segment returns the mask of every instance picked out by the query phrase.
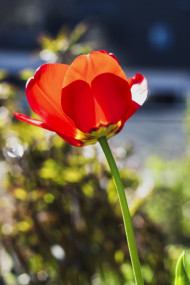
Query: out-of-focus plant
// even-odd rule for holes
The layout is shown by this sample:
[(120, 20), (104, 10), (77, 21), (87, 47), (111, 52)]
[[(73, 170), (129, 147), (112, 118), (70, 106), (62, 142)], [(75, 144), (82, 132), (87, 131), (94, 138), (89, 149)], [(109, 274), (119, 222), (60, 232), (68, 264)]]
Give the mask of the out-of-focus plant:
[[(0, 260), (0, 269), (1, 275), (7, 285), (28, 284), (45, 284), (49, 285), (58, 284), (116, 284), (133, 285), (132, 269), (129, 262), (129, 256), (124, 240), (124, 232), (119, 208), (113, 183), (110, 179), (110, 175), (97, 147), (86, 147), (82, 149), (75, 149), (48, 132), (31, 126), (26, 127), (12, 118), (12, 114), (16, 103), (20, 111), (26, 110), (27, 106), (22, 95), (23, 91), (2, 80), (7, 77), (3, 75), (0, 85), (0, 193)], [(137, 245), (139, 250), (145, 284), (160, 285), (169, 285), (174, 277), (175, 264), (182, 247), (188, 246), (190, 229), (188, 220), (189, 206), (188, 202), (189, 198), (189, 160), (186, 158), (177, 164), (173, 163), (168, 163), (155, 159), (150, 162), (151, 167), (158, 175), (159, 183), (153, 188), (151, 172), (140, 178), (135, 171), (125, 169), (121, 173), (122, 180), (129, 196), (130, 207), (136, 234)], [(65, 32), (60, 35), (58, 40), (45, 37), (41, 42), (43, 50), (48, 50), (55, 55), (54, 60), (67, 62), (77, 55), (76, 51), (81, 52), (77, 36), (73, 38)], [(119, 164), (125, 168), (125, 163), (131, 150), (119, 147), (114, 149)], [(22, 73), (24, 81), (33, 74), (29, 69)], [(20, 100), (15, 102), (15, 92)], [(115, 229), (122, 232), (122, 237)], [(69, 46), (67, 41), (72, 40)]]
[(48, 63), (40, 66), (32, 78), (27, 82), (25, 90), (27, 99), (34, 113), (39, 116), (40, 120), (37, 120), (22, 113), (14, 112), (15, 117), (21, 121), (54, 132), (68, 143), (75, 146), (84, 146), (98, 142), (103, 150), (109, 166), (116, 189), (121, 209), (126, 237), (132, 266), (134, 274), (135, 284), (140, 285), (144, 285), (136, 243), (131, 218), (124, 188), (116, 163), (109, 146), (107, 139), (119, 133), (130, 117), (142, 106), (146, 99), (148, 94), (148, 87), (146, 78), (142, 74), (137, 73), (131, 78), (127, 78), (118, 61), (114, 54), (103, 50), (99, 50), (83, 55), (78, 56), (70, 65), (57, 63)]
[[(169, 161), (156, 157), (151, 157), (147, 163), (147, 167), (152, 173), (152, 177), (154, 177), (155, 183), (153, 194), (145, 203), (142, 208), (143, 212), (147, 213), (148, 217), (153, 221), (153, 223), (161, 228), (165, 237), (165, 243), (166, 245), (164, 249), (168, 254), (169, 258), (165, 264), (166, 267), (170, 272), (173, 282), (175, 277), (175, 268), (180, 252), (189, 248), (190, 224), (189, 220), (190, 216), (190, 193), (189, 189), (190, 183), (190, 173), (189, 141), (187, 140), (187, 148), (184, 156), (175, 160)], [(188, 101), (187, 103), (186, 121), (187, 123), (187, 138), (189, 137), (189, 130), (190, 123), (189, 118), (190, 110)]]
[(190, 255), (189, 251), (184, 251), (180, 256), (178, 261), (177, 264), (176, 268), (175, 283), (174, 285), (189, 285), (190, 283)]
[(85, 54), (90, 52), (91, 50), (92, 52), (92, 43), (90, 43), (82, 42), (81, 39), (87, 31), (89, 26), (85, 23), (80, 23), (71, 31), (70, 32), (68, 28), (62, 28), (59, 32), (55, 38), (45, 35), (40, 37), (39, 40), (42, 49), (40, 52), (40, 56), (44, 61), (49, 62), (70, 63), (73, 59), (73, 57), (75, 57), (81, 54)]
[[(92, 42), (88, 42), (85, 40), (83, 38), (88, 30), (88, 24), (84, 22), (81, 22), (72, 30), (66, 27), (61, 28), (57, 35), (55, 37), (45, 34), (40, 36), (38, 40), (40, 46), (39, 55), (41, 59), (45, 62), (54, 63), (56, 62), (69, 64), (75, 57), (79, 55), (88, 53), (92, 51), (92, 45), (95, 49), (96, 44)], [(25, 81), (29, 78), (34, 75), (34, 70), (29, 68), (23, 70), (19, 72), (19, 78), (24, 81)], [(1, 79), (1, 72), (0, 77)]]
[(2, 81), (6, 78), (7, 74), (8, 73), (6, 69), (0, 69), (0, 81)]
[[(16, 103), (14, 93), (19, 91), (7, 83), (9, 92), (1, 101), (1, 107), (5, 106), (9, 110), (9, 116), (5, 118), (3, 123), (0, 127), (1, 145), (0, 165), (1, 169), (0, 231), (1, 241), (0, 249), (2, 258), (0, 263), (1, 273), (7, 285), (20, 284), (95, 284), (99, 281), (103, 284), (132, 284), (132, 270), (130, 266), (128, 253), (124, 239), (124, 231), (119, 207), (113, 183), (110, 179), (110, 175), (99, 150), (96, 146), (91, 146), (81, 149), (73, 148), (57, 137), (47, 131), (30, 126), (26, 128), (23, 124), (13, 120), (11, 111)], [(139, 212), (134, 216), (134, 224), (143, 267), (144, 278), (147, 284), (161, 284), (154, 272), (159, 272), (159, 276), (162, 276), (163, 284), (167, 284), (168, 273), (164, 271), (163, 262), (166, 258), (166, 253), (160, 254), (164, 241), (159, 229), (144, 215)], [(139, 209), (141, 198), (143, 202), (147, 194), (142, 195), (143, 191), (139, 191), (145, 184), (147, 178), (140, 179), (135, 171), (124, 170), (120, 173), (126, 189), (130, 195), (130, 204), (133, 214)], [(114, 151), (119, 164), (124, 166), (131, 148), (115, 147)], [(26, 108), (22, 101), (19, 103), (20, 109)], [(153, 240), (157, 247), (152, 250)], [(149, 193), (153, 190), (149, 184)], [(118, 227), (118, 231), (112, 230)], [(118, 234), (120, 230), (122, 235)]]

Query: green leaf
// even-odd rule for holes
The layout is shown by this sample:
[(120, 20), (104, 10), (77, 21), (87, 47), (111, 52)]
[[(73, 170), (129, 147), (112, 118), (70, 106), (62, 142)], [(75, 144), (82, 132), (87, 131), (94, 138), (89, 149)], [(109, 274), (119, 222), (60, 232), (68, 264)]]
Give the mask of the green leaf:
[(177, 263), (175, 277), (175, 285), (190, 285), (190, 280), (188, 276), (189, 276), (190, 269), (190, 265), (189, 252), (186, 256), (186, 252), (184, 250), (183, 252), (180, 256)]
[(184, 265), (186, 272), (186, 273), (188, 277), (190, 282), (190, 250), (186, 250), (188, 251), (185, 251), (184, 260)]

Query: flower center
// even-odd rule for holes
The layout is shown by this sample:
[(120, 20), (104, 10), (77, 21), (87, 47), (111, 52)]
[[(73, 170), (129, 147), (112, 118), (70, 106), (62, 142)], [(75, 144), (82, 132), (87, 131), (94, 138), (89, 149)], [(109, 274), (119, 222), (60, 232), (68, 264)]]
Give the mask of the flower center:
[(120, 120), (117, 124), (111, 124), (107, 126), (101, 125), (96, 129), (94, 129), (89, 133), (84, 133), (78, 130), (76, 138), (77, 139), (83, 142), (83, 145), (93, 144), (97, 142), (100, 137), (105, 137), (108, 139), (117, 133), (120, 129), (122, 124)]

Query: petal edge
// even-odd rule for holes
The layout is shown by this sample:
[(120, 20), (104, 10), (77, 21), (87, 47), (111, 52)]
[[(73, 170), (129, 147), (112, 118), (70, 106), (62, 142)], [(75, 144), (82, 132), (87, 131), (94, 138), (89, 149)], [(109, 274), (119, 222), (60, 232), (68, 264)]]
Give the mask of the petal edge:
[(142, 106), (146, 99), (147, 99), (148, 91), (148, 87), (146, 78), (142, 75), (138, 73), (133, 77), (128, 79), (129, 84), (131, 89), (132, 99), (135, 102), (141, 106)]
[(43, 128), (54, 132), (55, 130), (45, 123), (36, 119), (28, 117), (27, 115), (15, 112), (14, 111), (14, 116), (19, 120), (23, 122), (25, 122), (35, 126)]

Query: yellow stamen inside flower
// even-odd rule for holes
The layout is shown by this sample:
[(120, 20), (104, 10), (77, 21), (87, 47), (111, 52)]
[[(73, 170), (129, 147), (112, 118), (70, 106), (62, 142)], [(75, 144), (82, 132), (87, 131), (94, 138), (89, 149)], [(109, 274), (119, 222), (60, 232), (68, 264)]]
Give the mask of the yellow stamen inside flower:
[(105, 126), (101, 125), (97, 130), (92, 130), (89, 134), (81, 132), (79, 129), (77, 132), (76, 139), (82, 141), (83, 143), (83, 145), (93, 144), (97, 142), (100, 137), (105, 137), (108, 139), (114, 135), (118, 132), (122, 124), (120, 120), (117, 124), (111, 124), (107, 126)]

